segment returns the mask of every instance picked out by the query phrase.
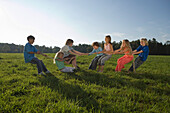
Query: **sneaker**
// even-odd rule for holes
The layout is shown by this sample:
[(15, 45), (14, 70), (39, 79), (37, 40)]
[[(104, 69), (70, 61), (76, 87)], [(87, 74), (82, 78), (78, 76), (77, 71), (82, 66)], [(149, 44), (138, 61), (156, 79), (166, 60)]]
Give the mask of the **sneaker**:
[(75, 69), (80, 69), (79, 65), (78, 67), (77, 65)]
[(38, 75), (45, 75), (43, 74), (45, 73), (42, 72), (38, 73)]

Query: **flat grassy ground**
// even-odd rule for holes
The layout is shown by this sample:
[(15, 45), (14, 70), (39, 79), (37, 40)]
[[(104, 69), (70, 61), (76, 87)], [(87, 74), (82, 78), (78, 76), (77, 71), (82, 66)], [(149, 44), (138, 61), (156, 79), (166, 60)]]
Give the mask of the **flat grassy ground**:
[[(53, 64), (52, 60), (39, 55), (37, 57), (43, 60), (47, 68), (51, 71), (52, 75), (47, 75), (47, 77), (37, 75), (37, 70), (36, 65), (30, 64), (25, 64), (24, 61), (23, 54), (9, 54), (1, 53), (0, 56), (0, 113), (25, 112), (33, 113), (36, 112), (40, 113), (45, 112), (65, 112), (69, 113), (82, 112), (97, 112), (110, 113), (139, 112), (166, 113), (170, 112), (170, 56), (149, 56), (146, 62), (142, 65), (136, 70), (136, 74), (132, 73), (128, 73), (124, 72), (131, 66), (131, 63), (127, 64), (123, 70), (119, 73), (114, 72), (116, 65), (116, 60), (123, 55), (115, 55), (108, 61), (107, 61), (104, 69), (104, 73), (99, 73), (95, 71), (87, 70), (89, 65), (94, 56), (81, 56), (77, 57), (78, 64), (81, 69), (80, 71), (73, 73), (63, 73), (58, 70), (55, 64)], [(56, 54), (47, 54), (52, 57)]]

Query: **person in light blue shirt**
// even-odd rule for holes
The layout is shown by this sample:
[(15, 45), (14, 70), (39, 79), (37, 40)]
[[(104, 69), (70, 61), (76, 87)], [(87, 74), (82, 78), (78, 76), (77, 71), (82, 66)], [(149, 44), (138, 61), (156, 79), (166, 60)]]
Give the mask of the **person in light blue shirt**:
[(98, 61), (99, 59), (103, 54), (104, 53), (97, 53), (102, 51), (102, 49), (103, 48), (99, 47), (99, 43), (97, 42), (95, 42), (92, 44), (93, 48), (92, 52), (91, 52), (87, 55), (97, 54), (95, 58), (91, 61), (91, 63), (89, 67), (89, 69), (94, 70), (96, 70)]
[(40, 75), (44, 75), (43, 72), (47, 73), (46, 74), (50, 73), (47, 69), (41, 59), (40, 61), (39, 59), (35, 57), (35, 54), (40, 54), (40, 50), (39, 52), (32, 44), (34, 43), (35, 37), (31, 35), (27, 37), (28, 43), (25, 45), (24, 50), (24, 55), (25, 63), (30, 63), (38, 65), (37, 66), (39, 76)]
[[(139, 54), (137, 58), (135, 60), (135, 69), (136, 69), (145, 62), (149, 54), (149, 51), (148, 42), (146, 38), (142, 38), (140, 41), (140, 45), (137, 49), (133, 51), (133, 54)], [(133, 72), (133, 62), (132, 65), (129, 70), (129, 71)]]

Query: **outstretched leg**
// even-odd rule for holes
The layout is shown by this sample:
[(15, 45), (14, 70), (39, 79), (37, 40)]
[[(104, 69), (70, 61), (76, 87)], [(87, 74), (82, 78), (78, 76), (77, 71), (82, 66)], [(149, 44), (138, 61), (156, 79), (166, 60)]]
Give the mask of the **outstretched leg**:
[(97, 66), (98, 60), (100, 57), (101, 56), (96, 56), (92, 61), (90, 65), (89, 64), (89, 69), (96, 70)]
[[(135, 65), (135, 69), (136, 69), (145, 62), (141, 60), (139, 56), (135, 59), (134, 63)], [(133, 62), (131, 66), (129, 69), (129, 71), (133, 72), (134, 69), (133, 68), (134, 64), (133, 66)]]
[(37, 65), (38, 73), (39, 74), (43, 73), (42, 72), (45, 68), (44, 67), (46, 66), (43, 66), (42, 61), (41, 61), (37, 58), (36, 57), (32, 59), (30, 63), (35, 64)]

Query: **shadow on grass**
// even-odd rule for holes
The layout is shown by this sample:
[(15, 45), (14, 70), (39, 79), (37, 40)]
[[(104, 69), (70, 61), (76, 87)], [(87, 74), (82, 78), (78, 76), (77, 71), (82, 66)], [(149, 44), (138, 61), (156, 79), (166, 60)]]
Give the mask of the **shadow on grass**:
[(163, 89), (160, 87), (166, 87), (164, 86), (159, 86), (155, 87), (155, 85), (158, 85), (160, 83), (166, 85), (164, 84), (169, 84), (170, 82), (170, 76), (168, 75), (161, 74), (163, 75), (158, 74), (144, 73), (140, 74), (136, 73), (130, 73), (125, 75), (136, 79), (148, 80), (146, 79), (154, 81), (156, 83), (149, 82), (147, 81), (143, 83), (147, 86), (148, 85), (154, 86), (152, 87), (153, 88), (149, 90), (152, 90), (161, 95), (163, 94), (168, 95), (170, 94), (170, 90), (167, 88), (163, 88)]
[[(87, 83), (91, 83), (105, 87), (109, 87), (111, 88), (113, 87), (119, 89), (130, 84), (130, 83), (129, 79), (121, 78), (123, 77), (118, 77), (117, 75), (115, 76), (111, 76), (108, 74), (100, 73), (96, 73), (92, 71), (89, 72), (84, 70), (81, 70), (80, 75), (76, 74), (78, 73), (72, 74), (68, 74), (68, 76), (79, 80), (82, 81), (86, 81)], [(142, 90), (143, 90), (147, 87), (142, 86), (144, 87), (137, 87)]]
[(51, 75), (44, 78), (44, 77), (39, 79), (39, 80), (41, 83), (41, 84), (50, 88), (55, 91), (60, 92), (58, 93), (63, 94), (63, 98), (65, 98), (70, 99), (74, 101), (81, 107), (86, 107), (87, 110), (93, 109), (95, 111), (99, 109), (99, 105), (97, 101), (93, 98), (93, 94), (85, 92), (80, 86), (74, 84), (70, 84), (63, 81), (65, 80), (61, 80), (57, 78), (53, 75), (51, 73)]
[[(164, 75), (142, 74), (143, 75), (139, 74), (140, 75), (132, 73), (128, 74), (124, 72), (118, 73), (117, 74), (121, 75), (122, 76), (128, 76), (136, 79), (133, 79), (135, 80), (122, 77), (116, 75), (116, 72), (115, 75), (115, 76), (110, 74), (96, 73), (92, 71), (89, 72), (84, 70), (81, 70), (80, 75), (77, 75), (77, 73), (74, 74), (76, 75), (70, 74), (67, 75), (73, 78), (77, 79), (81, 81), (86, 81), (87, 83), (91, 83), (102, 86), (106, 87), (110, 87), (110, 88), (114, 87), (118, 89), (119, 89), (125, 86), (130, 88), (130, 87), (138, 89), (142, 91), (146, 91), (146, 90), (150, 85), (154, 86), (154, 85), (162, 82), (163, 83), (170, 83), (170, 78), (167, 77), (169, 76)], [(168, 95), (169, 95), (170, 91), (165, 89), (163, 89), (156, 87), (158, 88), (154, 88), (150, 89), (150, 90), (155, 92), (161, 95), (163, 94)], [(155, 80), (155, 83), (153, 84), (149, 82), (146, 82), (145, 79), (150, 79)]]
[(168, 76), (169, 75), (159, 74), (144, 73), (143, 73), (126, 73), (124, 74), (133, 78), (140, 79), (149, 79), (157, 81), (164, 83), (170, 83), (170, 75)]

